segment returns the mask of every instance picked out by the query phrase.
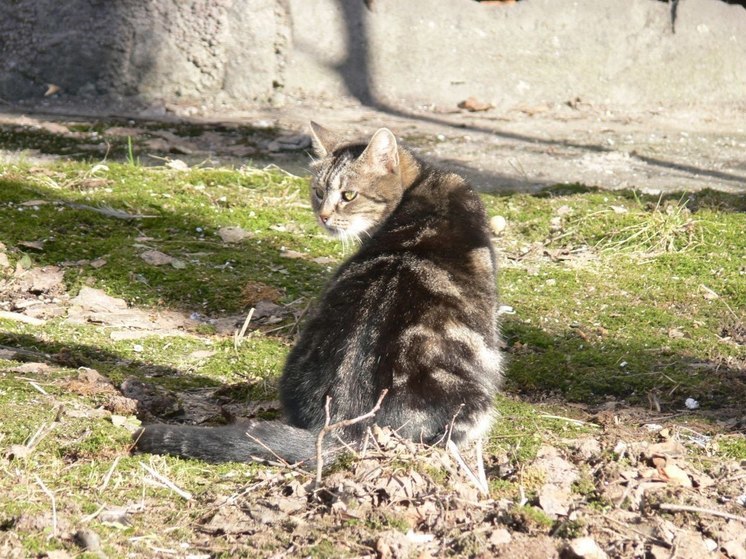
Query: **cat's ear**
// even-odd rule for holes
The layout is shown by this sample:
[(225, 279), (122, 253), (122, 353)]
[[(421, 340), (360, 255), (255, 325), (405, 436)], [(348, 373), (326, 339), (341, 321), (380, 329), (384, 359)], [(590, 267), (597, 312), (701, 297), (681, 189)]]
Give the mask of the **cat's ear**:
[(311, 121), (310, 126), (312, 134), (314, 152), (317, 157), (321, 158), (325, 157), (333, 151), (341, 142), (338, 136), (333, 132), (315, 122)]
[(396, 139), (393, 133), (387, 128), (380, 128), (373, 136), (368, 145), (360, 157), (360, 160), (364, 161), (374, 169), (384, 174), (389, 173), (395, 173), (399, 165), (399, 156)]

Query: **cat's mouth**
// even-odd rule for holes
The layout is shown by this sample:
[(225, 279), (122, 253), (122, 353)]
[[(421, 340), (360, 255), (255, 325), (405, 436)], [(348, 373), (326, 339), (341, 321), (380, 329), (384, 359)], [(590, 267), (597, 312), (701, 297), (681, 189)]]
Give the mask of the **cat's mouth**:
[(355, 240), (360, 240), (363, 235), (370, 229), (370, 223), (366, 220), (353, 220), (351, 223), (347, 223), (343, 225), (339, 225), (332, 223), (322, 223), (323, 227), (330, 236), (344, 241), (352, 239)]

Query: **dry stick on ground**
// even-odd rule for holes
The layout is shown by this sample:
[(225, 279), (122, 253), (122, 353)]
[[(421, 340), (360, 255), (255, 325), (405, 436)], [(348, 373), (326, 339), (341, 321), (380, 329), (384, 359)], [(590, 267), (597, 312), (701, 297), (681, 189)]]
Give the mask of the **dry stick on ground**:
[(673, 545), (661, 539), (653, 537), (646, 533), (633, 527), (628, 523), (622, 522), (607, 515), (602, 515), (603, 518), (617, 525), (642, 537), (646, 541), (667, 549), (672, 549)]
[(191, 500), (192, 496), (191, 493), (181, 489), (168, 479), (140, 460), (139, 465), (153, 477), (156, 482), (170, 489), (186, 500)]
[(52, 511), (52, 536), (57, 537), (57, 520), (56, 501), (54, 493), (48, 489), (39, 476), (36, 473), (34, 476), (37, 483), (41, 488), (44, 493), (49, 497), (51, 501)]
[(109, 484), (111, 477), (117, 466), (120, 460), (121, 456), (117, 456), (114, 460), (110, 468), (107, 472), (102, 483), (98, 489), (99, 492), (103, 492)]
[(725, 518), (727, 519), (739, 521), (746, 523), (746, 517), (716, 510), (686, 505), (681, 505), (669, 503), (662, 503), (658, 505), (658, 509), (675, 512), (692, 512)]
[(331, 401), (331, 397), (327, 395), (325, 406), (326, 417), (324, 426), (319, 432), (316, 443), (316, 484), (317, 488), (321, 484), (323, 465), (323, 441), (326, 434), (331, 430), (350, 426), (370, 418), (374, 417), (379, 409), (384, 398), (388, 392), (388, 389), (383, 389), (374, 407), (367, 413), (354, 418), (340, 421), (330, 425), (331, 417), (330, 409)]
[(247, 329), (255, 311), (255, 307), (252, 307), (249, 312), (240, 330), (234, 333), (234, 349), (237, 351), (245, 335)]
[(273, 455), (278, 461), (282, 465), (286, 467), (292, 467), (289, 463), (277, 454), (269, 447), (259, 439), (247, 431), (245, 435), (257, 444), (259, 445)]

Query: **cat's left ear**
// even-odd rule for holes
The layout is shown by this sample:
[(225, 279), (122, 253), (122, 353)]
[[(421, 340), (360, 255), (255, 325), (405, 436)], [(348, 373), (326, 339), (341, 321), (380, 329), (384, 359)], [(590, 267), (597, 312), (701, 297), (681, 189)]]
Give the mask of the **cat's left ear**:
[(314, 152), (317, 157), (322, 158), (333, 152), (334, 148), (340, 144), (340, 140), (336, 134), (315, 122), (311, 121), (310, 126), (312, 134)]
[(384, 174), (389, 173), (395, 173), (399, 165), (399, 156), (396, 139), (393, 133), (387, 128), (380, 128), (373, 136), (368, 145), (360, 157), (360, 160), (364, 161), (374, 169)]

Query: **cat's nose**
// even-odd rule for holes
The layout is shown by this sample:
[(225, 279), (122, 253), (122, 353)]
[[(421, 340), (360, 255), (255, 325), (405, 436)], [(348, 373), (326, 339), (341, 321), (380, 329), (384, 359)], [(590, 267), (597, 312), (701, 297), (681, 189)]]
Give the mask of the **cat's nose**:
[(322, 222), (322, 223), (326, 224), (328, 221), (330, 217), (330, 215), (326, 214), (319, 214), (319, 217)]

